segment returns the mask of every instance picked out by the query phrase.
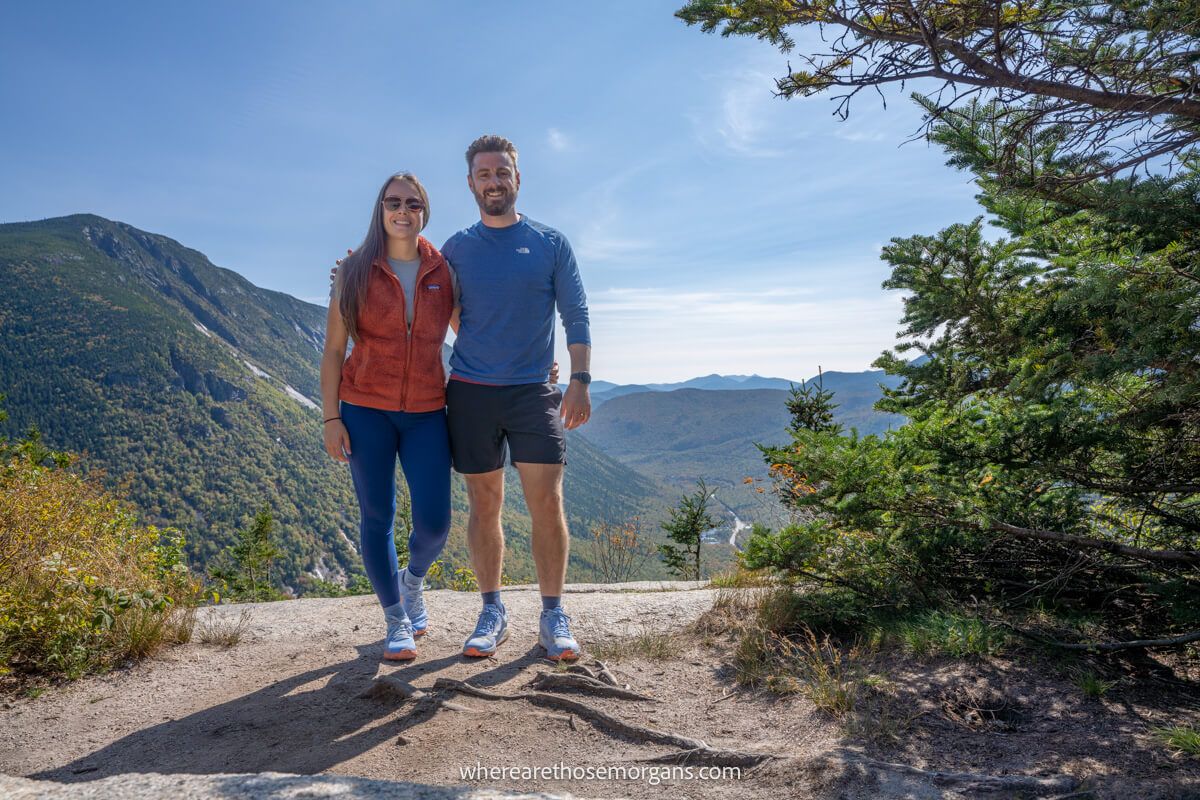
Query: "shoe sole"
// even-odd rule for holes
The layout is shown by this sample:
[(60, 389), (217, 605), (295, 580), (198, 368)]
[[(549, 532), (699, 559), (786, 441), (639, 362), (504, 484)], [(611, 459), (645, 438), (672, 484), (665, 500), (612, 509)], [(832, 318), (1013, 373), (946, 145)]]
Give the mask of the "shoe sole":
[(426, 635), (428, 628), (423, 628), (418, 630), (414, 629), (413, 634), (415, 639)]
[(411, 661), (415, 659), (417, 655), (416, 650), (403, 650), (392, 653), (386, 652), (385, 653), (382, 660), (389, 661)]
[(507, 640), (508, 636), (508, 632), (506, 629), (497, 642), (495, 647), (490, 650), (484, 650), (474, 647), (464, 647), (463, 654), (465, 656), (479, 658), (484, 658), (489, 657), (495, 654), (499, 646)]
[(546, 649), (546, 659), (552, 661), (575, 661), (579, 659), (579, 654), (572, 650), (568, 649), (563, 651), (558, 655), (556, 656), (550, 653), (549, 649)]

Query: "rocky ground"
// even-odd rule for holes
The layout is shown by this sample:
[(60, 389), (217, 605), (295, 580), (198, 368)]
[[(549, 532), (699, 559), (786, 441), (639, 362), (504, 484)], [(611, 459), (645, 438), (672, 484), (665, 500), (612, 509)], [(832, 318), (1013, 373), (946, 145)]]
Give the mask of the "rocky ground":
[[(459, 653), (479, 607), (475, 594), (430, 592), (431, 625), (417, 661), (405, 667), (381, 662), (382, 614), (370, 596), (202, 609), (197, 631), (231, 626), (247, 611), (248, 627), (231, 648), (196, 641), (125, 669), (49, 690), (36, 698), (9, 699), (0, 713), (0, 774), (67, 785), (0, 782), (4, 796), (183, 797), (296, 797), (294, 778), (256, 774), (324, 775), (308, 796), (482, 798), (490, 791), (599, 798), (681, 796), (691, 798), (1064, 797), (1200, 798), (1200, 763), (1169, 756), (1149, 732), (1172, 718), (1152, 697), (1088, 700), (1066, 679), (1019, 660), (922, 663), (883, 654), (874, 657), (872, 690), (859, 702), (875, 719), (835, 720), (800, 693), (783, 695), (737, 688), (731, 667), (732, 641), (717, 630), (699, 633), (689, 626), (712, 608), (717, 592), (696, 583), (571, 586), (565, 601), (579, 639), (597, 648), (656, 630), (680, 634), (655, 646), (608, 653), (606, 672), (585, 657), (590, 674), (562, 672), (543, 659), (535, 637), (540, 600), (534, 587), (505, 589), (513, 634), (494, 659), (466, 660)], [(388, 790), (380, 781), (406, 782)], [(989, 711), (998, 695), (1004, 709)]]

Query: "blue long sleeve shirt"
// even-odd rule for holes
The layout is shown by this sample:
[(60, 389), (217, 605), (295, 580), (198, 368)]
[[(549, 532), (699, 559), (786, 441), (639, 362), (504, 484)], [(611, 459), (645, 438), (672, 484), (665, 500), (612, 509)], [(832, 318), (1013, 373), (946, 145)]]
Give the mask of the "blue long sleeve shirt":
[(441, 250), (455, 271), (461, 304), (460, 325), (450, 361), (452, 375), (474, 382), (498, 385), (515, 385), (546, 382), (553, 359), (555, 328), (554, 312), (556, 306), (564, 324), (567, 344), (590, 344), (589, 319), (585, 293), (571, 246), (561, 232), (523, 216), (517, 224), (503, 228), (492, 228), (478, 223), (451, 236)]

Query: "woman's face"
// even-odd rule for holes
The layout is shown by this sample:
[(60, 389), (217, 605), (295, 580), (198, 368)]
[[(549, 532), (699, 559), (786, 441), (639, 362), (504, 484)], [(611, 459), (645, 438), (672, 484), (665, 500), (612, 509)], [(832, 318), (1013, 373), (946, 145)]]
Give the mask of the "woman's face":
[(415, 239), (423, 227), (426, 211), (419, 192), (409, 182), (401, 180), (393, 180), (385, 190), (382, 213), (385, 233), (390, 238)]

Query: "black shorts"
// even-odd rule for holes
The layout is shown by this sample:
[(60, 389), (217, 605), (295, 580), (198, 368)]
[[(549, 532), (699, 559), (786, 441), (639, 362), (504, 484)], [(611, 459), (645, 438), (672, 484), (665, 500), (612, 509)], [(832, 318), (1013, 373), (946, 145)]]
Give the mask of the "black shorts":
[(512, 463), (566, 464), (566, 443), (560, 412), (562, 393), (556, 386), (546, 383), (499, 386), (479, 385), (451, 379), (447, 386), (447, 409), (452, 458), (455, 470), (464, 474), (478, 474), (504, 468), (506, 447), (510, 451)]

